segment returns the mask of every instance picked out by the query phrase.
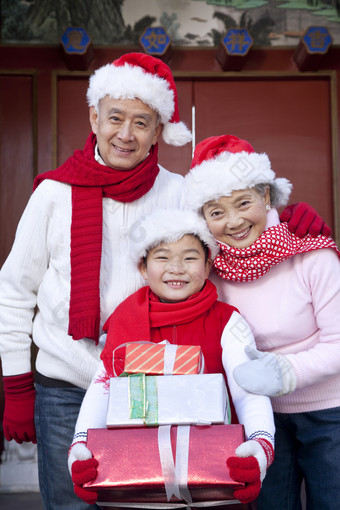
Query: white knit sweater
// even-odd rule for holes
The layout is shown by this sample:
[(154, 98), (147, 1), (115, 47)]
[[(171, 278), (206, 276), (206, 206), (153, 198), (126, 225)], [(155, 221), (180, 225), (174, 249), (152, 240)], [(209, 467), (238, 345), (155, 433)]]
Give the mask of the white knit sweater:
[[(39, 349), (36, 364), (37, 370), (43, 375), (69, 382), (83, 388), (87, 388), (97, 368), (102, 347), (87, 339), (76, 341), (67, 335), (70, 292), (70, 237), (71, 215), (71, 186), (46, 179), (39, 186), (31, 197), (20, 221), (12, 249), (0, 273), (0, 352), (4, 376), (22, 374), (31, 370), (30, 351), (32, 337)], [(100, 283), (101, 327), (118, 304), (144, 284), (137, 270), (128, 260), (129, 245), (139, 233), (131, 230), (132, 224), (157, 207), (178, 207), (184, 177), (167, 171), (162, 166), (152, 189), (140, 199), (126, 204), (103, 197), (103, 238)]]

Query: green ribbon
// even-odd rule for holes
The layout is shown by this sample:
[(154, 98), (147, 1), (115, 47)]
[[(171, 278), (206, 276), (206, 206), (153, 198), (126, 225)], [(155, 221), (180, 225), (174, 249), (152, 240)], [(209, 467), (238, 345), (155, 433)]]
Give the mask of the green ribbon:
[(133, 374), (128, 376), (129, 384), (129, 419), (143, 419), (144, 423), (148, 425), (158, 425), (158, 404), (157, 385), (156, 376), (147, 376), (143, 373), (138, 374)]

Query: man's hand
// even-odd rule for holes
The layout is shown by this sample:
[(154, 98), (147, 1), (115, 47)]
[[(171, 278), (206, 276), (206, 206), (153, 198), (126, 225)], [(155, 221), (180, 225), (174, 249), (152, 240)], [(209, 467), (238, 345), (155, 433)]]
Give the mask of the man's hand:
[(35, 392), (33, 376), (33, 371), (25, 374), (12, 376), (7, 376), (3, 377), (4, 392), (5, 398), (5, 406), (3, 420), (3, 429), (5, 438), (9, 441), (13, 439), (20, 444), (23, 442), (31, 442), (36, 443), (36, 435), (34, 421), (34, 414)]
[(331, 236), (331, 229), (323, 220), (316, 210), (306, 203), (302, 202), (288, 206), (284, 209), (280, 216), (280, 222), (287, 222), (289, 231), (301, 238), (305, 237), (307, 233), (315, 237), (320, 234), (327, 236)]

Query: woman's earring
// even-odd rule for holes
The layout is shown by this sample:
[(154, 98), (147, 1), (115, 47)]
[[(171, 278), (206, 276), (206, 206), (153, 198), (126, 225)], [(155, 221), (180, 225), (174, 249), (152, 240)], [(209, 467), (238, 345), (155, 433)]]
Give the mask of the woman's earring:
[(271, 209), (270, 205), (267, 204), (266, 206), (266, 210), (269, 211)]

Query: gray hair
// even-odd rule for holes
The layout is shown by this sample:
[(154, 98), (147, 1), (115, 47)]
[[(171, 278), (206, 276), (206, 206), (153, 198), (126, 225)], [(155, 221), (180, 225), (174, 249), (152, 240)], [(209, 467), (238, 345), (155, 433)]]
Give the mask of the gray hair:
[(254, 189), (262, 196), (264, 196), (267, 188), (269, 187), (270, 195), (270, 205), (275, 208), (280, 207), (281, 205), (280, 191), (278, 189), (275, 183), (271, 182), (273, 183), (265, 183), (255, 184)]

